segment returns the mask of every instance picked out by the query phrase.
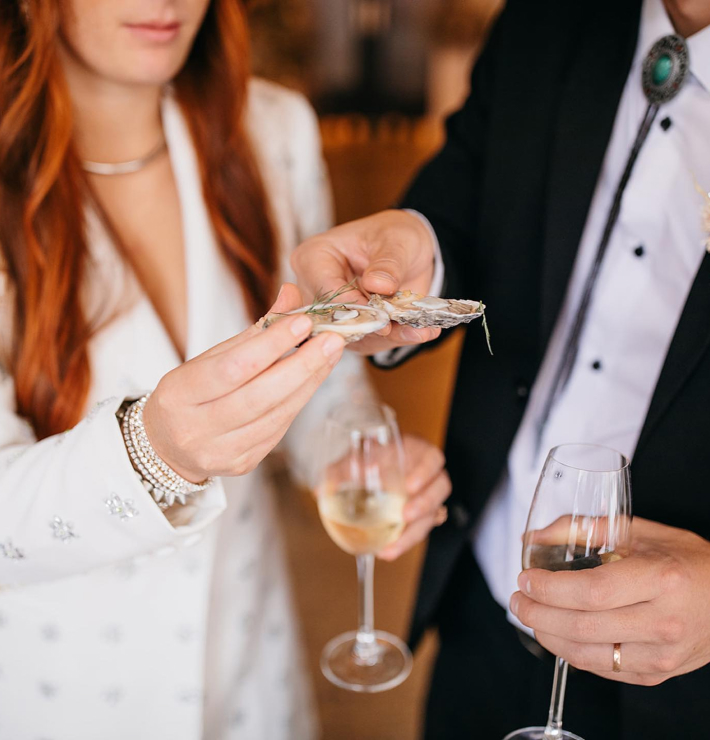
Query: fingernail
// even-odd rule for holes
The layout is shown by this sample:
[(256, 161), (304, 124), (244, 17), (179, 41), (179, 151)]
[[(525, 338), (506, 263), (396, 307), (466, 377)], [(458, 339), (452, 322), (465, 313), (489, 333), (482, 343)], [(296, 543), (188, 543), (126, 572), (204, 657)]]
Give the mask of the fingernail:
[(529, 577), (525, 573), (521, 573), (518, 579), (518, 584), (520, 591), (521, 591), (529, 595), (531, 592), (531, 583)]
[(407, 327), (402, 330), (402, 335), (405, 340), (409, 342), (413, 342), (420, 343), (422, 340), (421, 335), (415, 330), (411, 328)]
[(517, 593), (514, 593), (511, 598), (510, 603), (510, 610), (516, 617), (518, 610), (518, 605), (519, 597)]
[(368, 277), (369, 276), (375, 277), (379, 279), (384, 279), (392, 282), (396, 284), (396, 279), (390, 274), (386, 272), (382, 271), (375, 271), (368, 273)]
[(310, 320), (307, 316), (301, 316), (296, 319), (291, 325), (290, 330), (294, 336), (299, 337), (311, 331), (312, 326), (311, 318)]
[(336, 334), (331, 333), (326, 339), (323, 345), (323, 352), (328, 357), (332, 357), (342, 349), (344, 345), (344, 342), (342, 338)]

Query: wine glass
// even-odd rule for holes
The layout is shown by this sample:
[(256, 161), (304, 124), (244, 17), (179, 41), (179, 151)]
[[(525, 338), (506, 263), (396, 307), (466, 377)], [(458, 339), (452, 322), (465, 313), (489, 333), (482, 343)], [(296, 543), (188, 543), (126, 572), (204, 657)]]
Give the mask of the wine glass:
[(375, 403), (348, 402), (337, 406), (327, 418), (320, 453), (317, 492), (319, 515), (328, 534), (341, 549), (356, 556), (359, 591), (359, 629), (335, 637), (326, 644), (321, 657), (321, 668), (326, 678), (339, 687), (358, 692), (378, 692), (393, 688), (403, 682), (412, 670), (412, 656), (406, 645), (397, 636), (374, 629), (373, 575), (375, 553), (398, 538), (404, 529), (403, 510), (406, 501), (403, 448), (394, 412), (389, 407)]
[[(592, 568), (623, 558), (628, 554), (631, 524), (631, 494), (629, 460), (614, 449), (592, 444), (565, 444), (553, 448), (549, 453), (540, 476), (530, 510), (524, 538), (522, 558), (523, 569), (538, 568), (554, 571), (572, 571)], [(561, 728), (568, 663), (557, 656), (554, 675), (552, 695), (546, 727), (528, 727), (508, 734), (503, 740), (583, 740), (578, 736)]]

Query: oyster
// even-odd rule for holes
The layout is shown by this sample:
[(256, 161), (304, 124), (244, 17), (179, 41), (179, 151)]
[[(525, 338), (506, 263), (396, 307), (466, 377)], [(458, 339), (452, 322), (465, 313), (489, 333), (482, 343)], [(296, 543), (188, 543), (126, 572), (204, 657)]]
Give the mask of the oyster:
[(378, 309), (386, 311), (391, 320), (417, 328), (433, 327), (450, 328), (483, 316), (485, 306), (478, 301), (445, 299), (431, 296), (424, 296), (408, 290), (397, 292), (394, 296), (386, 297), (376, 294), (371, 297), (369, 304)]
[(302, 313), (308, 314), (313, 321), (312, 336), (328, 331), (340, 334), (348, 343), (358, 341), (368, 334), (378, 331), (389, 324), (390, 318), (386, 311), (371, 305), (318, 303), (297, 309), (285, 314), (268, 314), (264, 320), (262, 328), (266, 328), (286, 316)]

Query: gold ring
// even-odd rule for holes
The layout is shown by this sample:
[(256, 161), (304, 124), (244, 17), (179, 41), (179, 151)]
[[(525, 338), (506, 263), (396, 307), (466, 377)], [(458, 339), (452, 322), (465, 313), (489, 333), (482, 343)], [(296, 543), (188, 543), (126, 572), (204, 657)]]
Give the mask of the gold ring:
[(621, 643), (614, 643), (613, 648), (613, 673), (621, 673)]
[(448, 517), (448, 508), (442, 504), (437, 510), (435, 517), (435, 526), (441, 526), (447, 521)]

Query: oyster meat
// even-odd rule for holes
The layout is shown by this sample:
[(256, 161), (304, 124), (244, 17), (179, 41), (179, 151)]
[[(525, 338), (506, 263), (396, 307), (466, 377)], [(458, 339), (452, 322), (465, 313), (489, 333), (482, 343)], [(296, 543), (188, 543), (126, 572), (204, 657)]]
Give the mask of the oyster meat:
[(285, 314), (270, 314), (265, 317), (263, 324), (264, 329), (286, 316), (302, 313), (307, 313), (313, 322), (312, 336), (328, 331), (340, 334), (348, 343), (358, 341), (368, 334), (378, 331), (386, 326), (390, 321), (390, 317), (386, 311), (375, 306), (354, 304), (337, 304), (321, 303), (299, 308)]
[(446, 299), (430, 296), (424, 296), (407, 290), (397, 292), (394, 296), (386, 297), (376, 294), (372, 296), (369, 302), (371, 306), (384, 311), (388, 314), (391, 320), (417, 328), (433, 327), (450, 328), (483, 316), (485, 306), (479, 301)]

